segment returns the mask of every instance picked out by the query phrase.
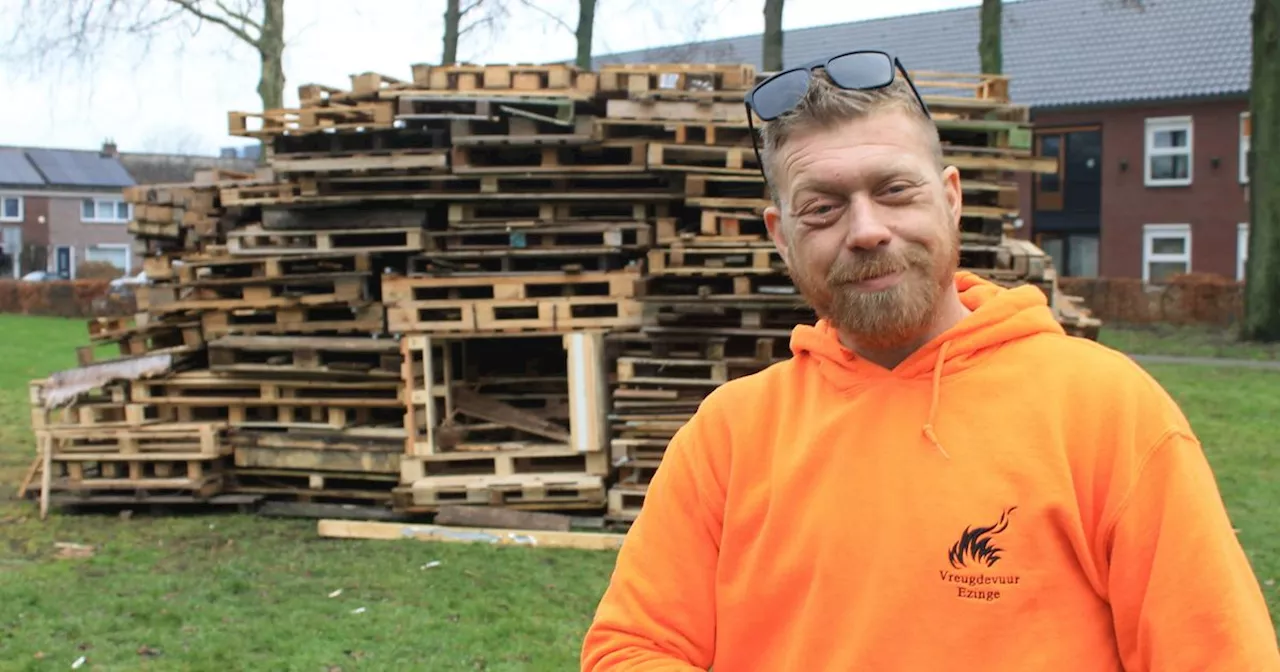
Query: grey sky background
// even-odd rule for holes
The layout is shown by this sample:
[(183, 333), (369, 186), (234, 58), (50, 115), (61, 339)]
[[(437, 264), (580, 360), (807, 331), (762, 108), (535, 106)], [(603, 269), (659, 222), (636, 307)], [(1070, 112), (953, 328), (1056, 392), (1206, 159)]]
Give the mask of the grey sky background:
[[(157, 38), (145, 54), (136, 42), (119, 41), (103, 52), (90, 71), (72, 67), (36, 76), (23, 63), (0, 62), (0, 144), (92, 149), (112, 137), (121, 150), (213, 154), (221, 147), (247, 144), (226, 134), (228, 110), (259, 111), (257, 55), (220, 27), (206, 24), (196, 35), (176, 28)], [(349, 75), (370, 71), (409, 80), (411, 64), (439, 62), (445, 0), (290, 0), (286, 3), (285, 106), (297, 105), (297, 85), (310, 82), (348, 89)], [(597, 54), (761, 32), (763, 0), (599, 0), (593, 49)], [(458, 59), (480, 63), (537, 62), (572, 58), (576, 48), (573, 35), (538, 11), (515, 7), (499, 31), (467, 34), (460, 45)], [(897, 0), (889, 3), (858, 0), (787, 0), (784, 16), (785, 30), (819, 25), (976, 5), (980, 0)], [(539, 6), (573, 26), (576, 22), (577, 0), (543, 0)], [(0, 0), (0, 22), (6, 39), (23, 0)]]

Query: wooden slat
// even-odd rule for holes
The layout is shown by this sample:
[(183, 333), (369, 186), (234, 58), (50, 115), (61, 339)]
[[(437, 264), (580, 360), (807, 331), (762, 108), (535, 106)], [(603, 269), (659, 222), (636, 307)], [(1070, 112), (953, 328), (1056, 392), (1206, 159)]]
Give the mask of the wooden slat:
[(516, 530), (496, 528), (458, 527), (323, 519), (319, 521), (317, 528), (319, 536), (333, 538), (384, 540), (410, 539), (462, 543), (485, 543), (506, 546), (523, 546), (561, 548), (574, 548), (588, 550), (616, 550), (621, 548), (626, 535), (618, 534), (532, 530)]

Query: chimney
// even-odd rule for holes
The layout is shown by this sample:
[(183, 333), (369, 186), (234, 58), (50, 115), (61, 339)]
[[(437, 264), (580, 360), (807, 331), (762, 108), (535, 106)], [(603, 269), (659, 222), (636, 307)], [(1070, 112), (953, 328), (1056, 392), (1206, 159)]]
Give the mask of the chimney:
[(119, 154), (117, 146), (113, 139), (107, 139), (103, 144), (99, 155), (104, 158), (116, 158)]

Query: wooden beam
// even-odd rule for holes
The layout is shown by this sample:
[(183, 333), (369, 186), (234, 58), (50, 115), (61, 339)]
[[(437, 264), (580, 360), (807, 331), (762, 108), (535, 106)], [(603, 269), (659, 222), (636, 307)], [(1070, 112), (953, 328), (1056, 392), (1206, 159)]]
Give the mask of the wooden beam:
[(509, 508), (468, 505), (450, 505), (440, 507), (433, 521), (438, 525), (449, 526), (468, 526), (496, 528), (570, 532), (572, 519), (568, 516), (559, 514), (517, 510)]
[(616, 550), (620, 548), (626, 535), (585, 532), (567, 532), (442, 526), (324, 519), (318, 522), (318, 536), (333, 538), (387, 540), (408, 539), (461, 543), (486, 543), (499, 545), (562, 548), (574, 548), (588, 550)]

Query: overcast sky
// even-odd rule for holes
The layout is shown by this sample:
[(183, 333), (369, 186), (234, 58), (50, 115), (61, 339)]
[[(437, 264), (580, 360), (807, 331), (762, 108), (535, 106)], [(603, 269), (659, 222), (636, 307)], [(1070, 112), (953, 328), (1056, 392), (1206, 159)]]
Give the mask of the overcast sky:
[[(220, 147), (244, 144), (244, 139), (227, 136), (227, 110), (259, 111), (257, 91), (258, 65), (256, 54), (215, 25), (206, 25), (181, 51), (175, 49), (182, 31), (170, 30), (144, 55), (136, 43), (117, 41), (88, 74), (75, 70), (34, 78), (30, 68), (0, 59), (0, 144), (94, 149), (110, 136), (122, 150), (215, 154)], [(286, 6), (285, 105), (297, 105), (297, 85), (311, 82), (349, 89), (351, 74), (370, 71), (408, 80), (411, 64), (439, 61), (445, 0), (288, 0)], [(593, 50), (599, 54), (689, 41), (759, 33), (763, 29), (762, 0), (599, 0)], [(513, 10), (501, 33), (466, 35), (459, 49), (458, 59), (481, 63), (538, 62), (572, 58), (576, 49), (573, 35), (531, 9)], [(889, 3), (860, 0), (786, 0), (784, 30), (980, 4), (978, 0), (895, 0)], [(541, 0), (540, 7), (575, 24), (577, 0)], [(23, 0), (0, 0), (0, 39), (6, 38)]]

